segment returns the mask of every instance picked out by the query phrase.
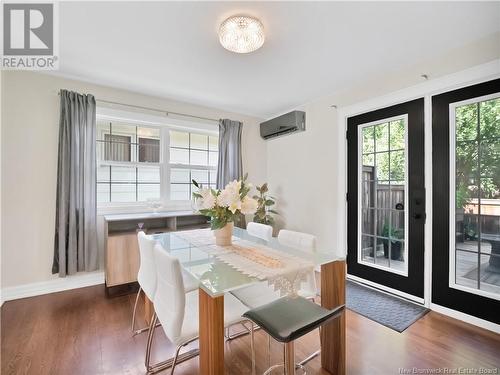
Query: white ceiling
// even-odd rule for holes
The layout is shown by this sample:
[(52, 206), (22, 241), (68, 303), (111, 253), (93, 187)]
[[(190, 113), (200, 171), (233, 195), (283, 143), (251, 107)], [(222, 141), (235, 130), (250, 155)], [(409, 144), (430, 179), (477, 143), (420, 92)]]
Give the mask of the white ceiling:
[[(60, 2), (60, 74), (107, 85), (261, 117), (268, 117), (326, 94), (333, 93), (363, 79), (411, 66), (500, 31), (500, 2), (477, 3), (457, 2), (434, 3), (386, 2), (352, 3), (338, 2), (103, 2)], [(218, 44), (217, 27), (227, 17), (235, 14), (248, 14), (259, 18), (264, 24), (267, 40), (261, 49), (251, 54), (241, 55), (226, 51)]]

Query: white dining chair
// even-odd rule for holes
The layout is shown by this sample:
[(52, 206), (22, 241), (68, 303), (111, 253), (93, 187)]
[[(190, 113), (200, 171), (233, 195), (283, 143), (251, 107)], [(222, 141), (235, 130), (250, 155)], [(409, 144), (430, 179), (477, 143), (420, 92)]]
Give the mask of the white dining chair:
[[(312, 253), (316, 251), (316, 237), (310, 234), (283, 229), (278, 232), (278, 242), (282, 245), (306, 252)], [(315, 272), (314, 268), (307, 276), (306, 282), (302, 284), (297, 294), (302, 297), (314, 302), (317, 295), (317, 289)], [(305, 364), (320, 354), (320, 350), (317, 350), (299, 363), (300, 366)]]
[[(176, 364), (197, 356), (199, 352), (197, 348), (179, 355), (180, 349), (199, 338), (199, 321), (198, 290), (192, 291), (186, 293), (179, 260), (171, 256), (159, 243), (154, 246), (154, 253), (156, 262), (157, 288), (153, 302), (155, 311), (149, 328), (154, 327), (159, 321), (167, 337), (176, 347), (174, 357), (159, 363), (151, 365), (151, 350), (155, 330), (150, 328), (147, 342), (145, 364), (148, 375), (171, 367), (171, 375), (173, 374)], [(248, 309), (232, 295), (228, 294), (224, 296), (224, 323), (225, 327), (237, 324), (243, 325), (251, 334), (252, 364), (254, 364), (253, 347), (253, 326), (250, 320), (241, 317)], [(245, 326), (245, 322), (249, 322), (250, 328)]]
[[(316, 252), (316, 237), (310, 234), (293, 231), (282, 229), (278, 234), (278, 240), (280, 244), (289, 247), (306, 252), (311, 253)], [(316, 271), (312, 270), (298, 292), (298, 295), (304, 298), (314, 300), (317, 295), (317, 290), (315, 272)]]
[(271, 226), (264, 224), (252, 222), (247, 223), (247, 233), (255, 237), (268, 241), (272, 238), (273, 229), (272, 226)]
[[(152, 237), (147, 235), (142, 231), (140, 231), (137, 236), (138, 240), (140, 260), (140, 264), (137, 278), (139, 285), (139, 289), (135, 301), (132, 319), (132, 333), (135, 335), (147, 331), (150, 327), (146, 327), (136, 330), (135, 329), (136, 312), (141, 292), (142, 290), (147, 298), (152, 302), (156, 291), (157, 282), (156, 269), (153, 250), (156, 242)], [(198, 287), (198, 282), (190, 275), (185, 271), (183, 275), (186, 291), (196, 290)]]

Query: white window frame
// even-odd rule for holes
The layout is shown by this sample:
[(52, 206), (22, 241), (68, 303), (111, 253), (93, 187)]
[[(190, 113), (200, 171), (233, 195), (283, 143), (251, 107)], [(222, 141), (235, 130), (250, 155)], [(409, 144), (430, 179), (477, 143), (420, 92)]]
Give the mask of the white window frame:
[[(379, 269), (408, 277), (408, 267), (410, 256), (408, 248), (408, 226), (409, 222), (408, 217), (409, 215), (408, 211), (409, 207), (408, 202), (408, 125), (408, 115), (406, 114), (374, 121), (368, 123), (360, 124), (357, 129), (358, 137), (357, 155), (358, 159), (358, 190), (357, 203), (358, 208), (357, 217), (358, 221), (357, 225), (358, 229), (357, 244), (357, 262), (363, 265)], [(391, 268), (383, 265), (367, 262), (362, 259), (362, 207), (362, 189), (361, 185), (362, 179), (363, 142), (362, 131), (364, 128), (390, 122), (398, 120), (404, 120), (405, 128), (405, 175), (404, 184), (405, 188), (404, 201), (405, 212), (404, 225), (404, 242), (405, 264), (405, 270), (403, 271)], [(374, 257), (376, 250), (374, 247)], [(374, 237), (376, 240), (376, 233)]]
[(456, 157), (455, 153), (456, 143), (456, 108), (462, 106), (476, 103), (493, 99), (500, 98), (500, 93), (496, 93), (452, 103), (450, 103), (449, 108), (449, 195), (450, 199), (449, 202), (450, 212), (449, 221), (449, 271), (449, 287), (455, 289), (482, 296), (497, 300), (500, 300), (500, 295), (492, 292), (461, 285), (456, 283), (456, 269), (455, 265), (456, 259), (456, 229), (455, 225), (456, 215), (456, 191), (455, 187), (456, 181)]
[[(169, 160), (170, 130), (218, 137), (218, 124), (212, 124), (205, 121), (187, 121), (183, 119), (171, 118), (168, 115), (164, 116), (152, 115), (147, 113), (118, 110), (113, 108), (103, 107), (97, 107), (96, 121), (100, 122), (105, 121), (136, 125), (141, 127), (160, 128), (160, 159), (159, 163), (150, 163), (134, 161), (128, 162), (118, 162), (95, 160), (100, 165), (134, 166), (147, 167), (160, 166), (160, 201), (162, 205), (161, 210), (192, 210), (192, 200), (170, 200), (170, 168), (206, 170), (216, 170), (218, 167), (210, 166), (204, 166), (184, 164), (170, 164)], [(145, 212), (154, 210), (151, 206), (151, 202), (98, 202), (97, 207), (98, 215), (127, 212)]]

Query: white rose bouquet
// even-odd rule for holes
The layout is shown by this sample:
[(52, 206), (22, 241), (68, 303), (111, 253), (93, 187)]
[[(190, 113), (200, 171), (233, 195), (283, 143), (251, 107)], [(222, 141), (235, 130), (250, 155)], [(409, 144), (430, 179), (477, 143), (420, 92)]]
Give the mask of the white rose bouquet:
[(258, 201), (248, 196), (251, 188), (250, 184), (246, 183), (247, 175), (241, 180), (235, 180), (227, 184), (223, 190), (219, 190), (207, 188), (203, 188), (198, 182), (192, 180), (193, 185), (197, 187), (198, 191), (193, 193), (197, 208), (200, 213), (211, 218), (211, 228), (214, 230), (220, 229), (233, 222), (234, 218), (241, 214), (253, 214), (257, 211)]

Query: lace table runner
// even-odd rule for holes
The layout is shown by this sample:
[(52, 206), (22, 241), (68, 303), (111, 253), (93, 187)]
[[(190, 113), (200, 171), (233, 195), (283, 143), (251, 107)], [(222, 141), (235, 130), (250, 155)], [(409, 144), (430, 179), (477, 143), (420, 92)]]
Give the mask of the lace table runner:
[(210, 230), (203, 229), (181, 232), (176, 232), (175, 235), (189, 242), (201, 250), (227, 264), (244, 274), (262, 280), (267, 280), (268, 284), (270, 285), (282, 295), (294, 294), (299, 290), (302, 282), (307, 280), (308, 275), (314, 270), (314, 263), (282, 251), (277, 250), (264, 245), (259, 244), (244, 240), (233, 236), (233, 244), (229, 246), (221, 246), (215, 245), (215, 238)]

